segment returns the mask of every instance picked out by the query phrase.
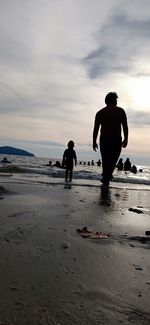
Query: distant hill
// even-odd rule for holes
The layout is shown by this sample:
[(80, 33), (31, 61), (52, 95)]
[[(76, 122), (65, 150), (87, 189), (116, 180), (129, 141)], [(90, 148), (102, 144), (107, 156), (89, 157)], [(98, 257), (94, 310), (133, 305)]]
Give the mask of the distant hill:
[(26, 156), (30, 156), (34, 157), (34, 154), (21, 149), (16, 148), (9, 146), (4, 146), (0, 147), (0, 154), (9, 155), (13, 155)]

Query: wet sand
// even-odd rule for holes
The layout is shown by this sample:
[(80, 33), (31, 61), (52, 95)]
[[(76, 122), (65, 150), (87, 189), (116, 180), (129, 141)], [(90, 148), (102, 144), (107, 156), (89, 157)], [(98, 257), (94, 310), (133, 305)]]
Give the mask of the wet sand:
[[(112, 187), (108, 190), (97, 187), (79, 186), (72, 185), (71, 189), (60, 184), (52, 185), (5, 181), (1, 178), (1, 185), (5, 187), (0, 190), (0, 259), (1, 263), (0, 276), (0, 324), (19, 325), (70, 325), (129, 324), (150, 325), (150, 260), (149, 256), (150, 248), (150, 241), (145, 235), (145, 231), (150, 230), (150, 216), (149, 191)], [(98, 239), (84, 238), (75, 230), (86, 226), (89, 230), (109, 233), (112, 235), (105, 239)], [(141, 238), (148, 239), (142, 242)]]

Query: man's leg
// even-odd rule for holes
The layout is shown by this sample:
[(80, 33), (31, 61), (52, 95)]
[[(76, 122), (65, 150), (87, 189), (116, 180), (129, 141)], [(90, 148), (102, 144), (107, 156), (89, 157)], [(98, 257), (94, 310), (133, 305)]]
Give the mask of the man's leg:
[(112, 175), (114, 171), (119, 157), (121, 152), (121, 146), (120, 144), (116, 144), (113, 148), (112, 155), (111, 155), (110, 170), (110, 174)]
[(101, 180), (103, 184), (109, 185), (109, 178), (110, 180), (109, 170), (110, 156), (109, 158), (110, 153), (108, 143), (105, 139), (101, 139), (100, 144), (100, 149), (102, 160), (102, 180)]
[(100, 148), (102, 159), (102, 166), (103, 174), (102, 172), (103, 179), (102, 177), (102, 182), (107, 184), (107, 182), (109, 186), (109, 181), (112, 179), (113, 175), (112, 175), (114, 170), (116, 166), (117, 161), (120, 155), (121, 149), (121, 141), (117, 139), (101, 139), (100, 144)]

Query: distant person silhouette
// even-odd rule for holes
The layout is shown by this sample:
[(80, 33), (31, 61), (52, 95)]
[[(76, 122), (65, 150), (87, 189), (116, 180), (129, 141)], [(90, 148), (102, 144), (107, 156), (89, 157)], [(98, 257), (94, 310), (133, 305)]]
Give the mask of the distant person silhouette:
[[(102, 182), (104, 186), (109, 186), (109, 182), (113, 176), (113, 172), (116, 166), (117, 161), (120, 155), (122, 147), (125, 148), (128, 142), (128, 127), (126, 114), (123, 108), (117, 106), (117, 100), (118, 96), (115, 92), (111, 92), (106, 95), (105, 100), (106, 106), (98, 111), (95, 117), (95, 120), (93, 132), (93, 149), (95, 152), (98, 148), (97, 141), (98, 132), (100, 127), (100, 149), (102, 160), (102, 178), (101, 182)], [(122, 128), (124, 137), (122, 142)]]
[(4, 157), (3, 160), (0, 161), (3, 163), (10, 163), (12, 162), (8, 160), (7, 157)]
[(61, 168), (61, 163), (57, 160), (55, 164), (52, 166), (56, 167)]
[(96, 162), (97, 164), (97, 166), (101, 166), (101, 160), (100, 159)]
[(52, 161), (49, 161), (48, 165), (47, 163), (46, 166), (52, 166)]
[(126, 171), (130, 171), (131, 169), (131, 163), (128, 157), (124, 163), (124, 170)]
[(135, 174), (137, 173), (137, 167), (134, 165), (132, 165), (131, 168), (131, 172)]
[(123, 169), (123, 160), (124, 159), (120, 158), (116, 166), (119, 171), (122, 171)]
[(66, 167), (65, 177), (65, 181), (68, 181), (68, 176), (69, 178), (70, 183), (72, 180), (73, 170), (74, 162), (76, 166), (77, 164), (77, 158), (75, 150), (73, 149), (74, 147), (74, 143), (71, 139), (68, 143), (68, 149), (65, 150), (63, 156), (63, 160), (62, 165)]

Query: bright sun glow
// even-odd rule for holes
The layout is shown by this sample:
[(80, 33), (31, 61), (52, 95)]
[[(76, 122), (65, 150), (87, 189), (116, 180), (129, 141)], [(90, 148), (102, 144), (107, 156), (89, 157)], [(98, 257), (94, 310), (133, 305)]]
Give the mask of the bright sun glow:
[(146, 108), (146, 110), (150, 108), (150, 77), (140, 77), (136, 78), (133, 78), (128, 81), (128, 92), (130, 99), (132, 107), (136, 109), (145, 110)]

